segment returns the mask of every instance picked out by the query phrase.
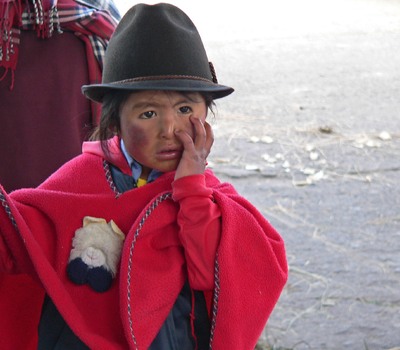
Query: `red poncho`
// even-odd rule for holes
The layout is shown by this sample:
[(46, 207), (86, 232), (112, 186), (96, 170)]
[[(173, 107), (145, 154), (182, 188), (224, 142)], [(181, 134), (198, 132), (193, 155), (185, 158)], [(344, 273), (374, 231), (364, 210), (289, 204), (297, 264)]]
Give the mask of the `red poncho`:
[[(164, 174), (154, 182), (118, 195), (115, 191), (104, 157), (99, 147), (88, 147), (89, 151), (69, 162), (38, 188), (15, 191), (9, 195), (0, 190), (0, 199), (4, 210), (0, 210), (0, 268), (10, 273), (21, 271), (29, 273), (39, 281), (75, 334), (92, 349), (145, 349), (150, 345), (171, 309), (187, 277), (185, 258), (185, 253), (180, 242), (177, 221), (180, 204), (173, 200), (173, 173)], [(281, 292), (287, 278), (287, 267), (283, 240), (264, 217), (229, 184), (221, 183), (209, 170), (204, 174), (206, 189), (211, 189), (213, 201), (217, 204), (221, 213), (221, 233), (215, 261), (215, 271), (214, 292), (205, 294), (211, 309), (211, 349), (253, 349)], [(75, 285), (67, 278), (66, 269), (75, 230), (82, 226), (82, 218), (87, 215), (114, 221), (126, 235), (122, 255), (120, 269), (111, 289), (104, 293), (97, 293), (88, 287)], [(25, 330), (14, 327), (7, 330), (4, 349), (15, 349), (14, 342)], [(30, 325), (37, 328), (39, 315), (33, 314)], [(119, 154), (116, 159), (106, 159), (118, 165), (122, 158)], [(7, 295), (0, 295), (0, 302), (7, 302)], [(11, 313), (14, 305), (8, 305)]]

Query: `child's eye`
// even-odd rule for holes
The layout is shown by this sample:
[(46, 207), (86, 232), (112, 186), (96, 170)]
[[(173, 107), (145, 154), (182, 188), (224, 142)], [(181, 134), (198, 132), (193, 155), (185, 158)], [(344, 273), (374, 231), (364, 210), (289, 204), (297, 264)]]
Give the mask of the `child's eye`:
[(187, 106), (183, 106), (179, 108), (179, 111), (184, 114), (188, 114), (188, 113), (192, 112), (192, 111), (191, 107)]
[(142, 113), (140, 117), (140, 118), (145, 119), (149, 119), (155, 116), (155, 112), (153, 111), (147, 111), (143, 113)]

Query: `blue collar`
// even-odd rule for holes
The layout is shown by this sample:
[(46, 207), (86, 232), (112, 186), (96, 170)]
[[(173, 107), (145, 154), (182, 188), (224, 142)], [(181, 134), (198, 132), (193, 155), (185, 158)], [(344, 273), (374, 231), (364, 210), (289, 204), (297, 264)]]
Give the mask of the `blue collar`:
[[(126, 148), (122, 139), (121, 140), (121, 149), (127, 161), (131, 168), (132, 172), (132, 176), (135, 181), (135, 183), (137, 182), (142, 172), (142, 167), (140, 163), (139, 163), (134, 159), (133, 159), (126, 149)], [(147, 182), (151, 182), (157, 179), (163, 173), (156, 170), (152, 169), (148, 177)]]

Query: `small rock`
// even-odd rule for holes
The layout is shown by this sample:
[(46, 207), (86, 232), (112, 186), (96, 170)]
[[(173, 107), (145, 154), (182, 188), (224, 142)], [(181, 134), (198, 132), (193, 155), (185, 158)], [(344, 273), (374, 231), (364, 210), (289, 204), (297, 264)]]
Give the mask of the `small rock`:
[(329, 126), (321, 126), (318, 128), (319, 132), (326, 134), (331, 134), (333, 133), (333, 129)]
[(381, 143), (379, 141), (373, 140), (369, 139), (371, 140), (367, 140), (365, 144), (368, 147), (373, 148), (377, 148), (381, 147)]
[(387, 141), (392, 139), (391, 135), (387, 132), (386, 131), (382, 131), (378, 136), (378, 138), (384, 141)]
[(249, 142), (256, 143), (260, 142), (260, 138), (256, 136), (251, 136), (249, 140), (251, 141)]
[(316, 152), (310, 152), (309, 156), (311, 160), (315, 161), (316, 160), (319, 158), (319, 154)]
[(275, 157), (271, 157), (271, 156), (267, 154), (263, 154), (262, 156), (261, 154), (261, 158), (269, 163), (276, 163), (277, 159)]
[(306, 175), (314, 175), (316, 172), (316, 170), (312, 168), (304, 168), (301, 172)]
[(260, 170), (259, 166), (254, 164), (246, 164), (245, 167), (246, 170), (255, 171)]
[(314, 151), (315, 147), (313, 144), (306, 144), (305, 149), (308, 153), (309, 152)]
[(264, 136), (261, 138), (261, 142), (263, 143), (270, 144), (274, 142), (274, 139), (272, 137), (268, 136)]

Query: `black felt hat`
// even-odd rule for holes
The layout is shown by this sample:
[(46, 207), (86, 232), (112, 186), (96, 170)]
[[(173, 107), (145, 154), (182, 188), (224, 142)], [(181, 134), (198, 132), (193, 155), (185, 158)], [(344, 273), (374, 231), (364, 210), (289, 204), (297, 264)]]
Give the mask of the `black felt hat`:
[(208, 92), (216, 99), (229, 95), (234, 91), (231, 87), (218, 84), (214, 68), (208, 60), (201, 38), (195, 26), (188, 16), (181, 9), (169, 4), (162, 3), (155, 5), (138, 4), (132, 7), (121, 20), (109, 42), (105, 57), (102, 84), (83, 85), (82, 91), (89, 98), (100, 103), (105, 95), (112, 90), (164, 90)]

